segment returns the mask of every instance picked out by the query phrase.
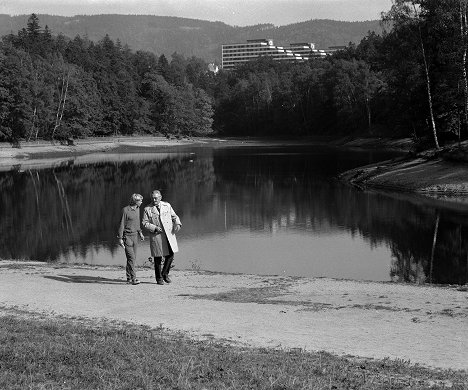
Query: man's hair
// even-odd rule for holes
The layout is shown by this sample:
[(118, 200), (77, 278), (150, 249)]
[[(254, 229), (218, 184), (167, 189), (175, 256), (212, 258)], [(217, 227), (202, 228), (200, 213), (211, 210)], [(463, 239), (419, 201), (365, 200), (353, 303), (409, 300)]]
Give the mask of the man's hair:
[(137, 201), (143, 200), (143, 196), (139, 194), (136, 193), (132, 194), (132, 195), (130, 199), (130, 205), (134, 205), (138, 202)]

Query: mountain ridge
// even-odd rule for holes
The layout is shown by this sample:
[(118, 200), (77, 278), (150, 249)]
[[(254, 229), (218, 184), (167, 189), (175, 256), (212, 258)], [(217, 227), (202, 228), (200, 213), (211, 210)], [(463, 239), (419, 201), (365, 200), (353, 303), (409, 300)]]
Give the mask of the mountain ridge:
[[(194, 56), (202, 58), (209, 62), (221, 62), (221, 44), (226, 43), (243, 42), (248, 39), (271, 38), (279, 45), (287, 45), (294, 42), (310, 42), (315, 44), (318, 49), (357, 43), (370, 31), (382, 32), (379, 20), (350, 22), (327, 19), (312, 19), (308, 21), (279, 26), (268, 23), (249, 26), (232, 26), (220, 21), (211, 21), (170, 16), (109, 14), (64, 16), (41, 14), (37, 14), (40, 24), (43, 28), (47, 25), (54, 35), (60, 33), (70, 38), (77, 36), (86, 36), (93, 41), (98, 41), (106, 35), (127, 45), (133, 50), (142, 50), (152, 52), (158, 55), (164, 54), (169, 57), (174, 51), (187, 57)], [(20, 29), (25, 28), (30, 15), (11, 15), (0, 14), (0, 35), (4, 36), (12, 32), (16, 34)]]

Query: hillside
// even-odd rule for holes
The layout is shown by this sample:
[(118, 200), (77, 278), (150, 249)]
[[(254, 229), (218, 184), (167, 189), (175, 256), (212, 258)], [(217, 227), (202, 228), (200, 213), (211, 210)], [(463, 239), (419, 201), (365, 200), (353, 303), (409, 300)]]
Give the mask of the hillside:
[[(38, 15), (42, 28), (46, 25), (50, 28), (53, 34), (61, 33), (72, 38), (78, 35), (87, 36), (94, 41), (98, 41), (107, 34), (114, 40), (118, 39), (123, 43), (129, 45), (132, 50), (143, 50), (170, 56), (174, 51), (187, 56), (196, 56), (204, 59), (209, 62), (220, 61), (222, 43), (239, 42), (255, 38), (273, 38), (276, 44), (286, 45), (292, 42), (314, 42), (319, 49), (339, 45), (346, 45), (350, 42), (358, 43), (369, 31), (381, 32), (379, 21), (349, 22), (326, 20), (313, 20), (277, 27), (271, 24), (266, 24), (243, 27), (230, 26), (225, 23), (183, 18), (142, 15), (107, 15), (79, 15), (72, 17), (45, 15)], [(1, 36), (17, 31), (26, 26), (29, 15), (11, 16), (0, 13), (0, 32)]]

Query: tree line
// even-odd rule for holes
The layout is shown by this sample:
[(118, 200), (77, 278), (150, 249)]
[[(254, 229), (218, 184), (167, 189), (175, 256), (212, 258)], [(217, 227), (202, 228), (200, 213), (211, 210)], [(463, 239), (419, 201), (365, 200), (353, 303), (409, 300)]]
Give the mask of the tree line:
[(350, 135), (361, 134), (412, 137), (422, 145), (437, 147), (447, 139), (466, 139), (468, 118), (467, 46), (467, 0), (394, 0), (391, 9), (382, 15), (383, 34), (369, 32), (358, 45), (351, 44), (346, 48), (325, 59), (313, 59), (305, 63), (290, 65), (263, 58), (223, 77), (219, 82), (226, 85), (215, 99), (215, 122), (227, 133), (244, 134)]
[(293, 64), (262, 57), (231, 71), (209, 72), (203, 60), (174, 53), (170, 59), (143, 51), (134, 52), (118, 41), (114, 42), (107, 36), (95, 43), (84, 37), (66, 38), (62, 35), (53, 36), (47, 26), (43, 30), (36, 15), (30, 15), (26, 28), (3, 37), (0, 47), (0, 139), (5, 140), (127, 134), (163, 134), (169, 136), (207, 135), (212, 134), (236, 136), (308, 136), (321, 135), (336, 136), (364, 134), (414, 138), (422, 145), (439, 147), (446, 139), (465, 139), (468, 129), (467, 43), (468, 39), (467, 0), (394, 0), (391, 9), (382, 14), (383, 33), (369, 32), (358, 45), (349, 44), (347, 48), (327, 57)]
[(147, 52), (133, 52), (119, 41), (114, 42), (107, 36), (97, 43), (78, 36), (71, 40), (62, 35), (52, 36), (47, 26), (42, 30), (37, 16), (33, 14), (28, 20), (27, 27), (14, 34), (3, 36), (0, 50), (0, 138), (4, 140), (34, 139), (41, 138), (49, 139), (124, 134), (159, 134), (179, 136), (211, 133), (213, 110), (211, 98), (201, 86), (210, 75), (205, 72), (205, 63), (194, 57), (187, 59), (174, 52), (170, 63), (163, 54), (159, 57)]

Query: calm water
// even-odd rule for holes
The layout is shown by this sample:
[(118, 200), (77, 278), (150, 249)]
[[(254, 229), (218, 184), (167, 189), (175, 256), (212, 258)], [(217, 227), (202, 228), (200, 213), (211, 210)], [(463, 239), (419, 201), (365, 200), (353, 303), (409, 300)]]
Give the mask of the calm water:
[[(199, 269), (224, 272), (331, 277), (366, 280), (462, 284), (468, 281), (468, 206), (454, 211), (437, 202), (428, 202), (414, 196), (362, 192), (337, 181), (335, 175), (347, 169), (392, 157), (396, 154), (344, 150), (319, 146), (267, 146), (258, 147), (224, 148), (194, 147), (170, 153), (125, 153), (96, 158), (96, 163), (82, 164), (72, 160), (57, 168), (0, 172), (0, 225), (0, 258), (30, 259), (57, 262), (124, 265), (125, 257), (115, 238), (120, 210), (133, 192), (143, 193), (146, 205), (151, 189), (162, 189), (164, 199), (171, 203), (183, 222), (183, 228), (178, 237), (181, 250), (174, 259), (178, 269)], [(139, 249), (139, 263), (144, 264), (149, 254), (148, 242), (144, 241)]]

